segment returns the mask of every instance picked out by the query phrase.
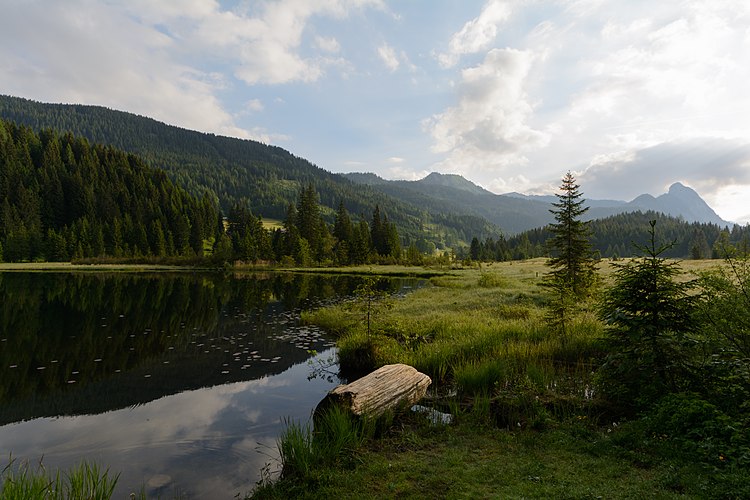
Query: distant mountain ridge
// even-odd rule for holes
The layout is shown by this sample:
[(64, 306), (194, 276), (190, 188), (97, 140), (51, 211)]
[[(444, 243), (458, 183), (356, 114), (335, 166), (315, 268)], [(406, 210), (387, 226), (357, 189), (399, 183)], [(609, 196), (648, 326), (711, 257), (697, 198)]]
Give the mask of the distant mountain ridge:
[[(722, 219), (700, 196), (696, 191), (676, 181), (669, 187), (668, 192), (655, 197), (649, 194), (642, 194), (629, 202), (614, 200), (586, 200), (586, 204), (590, 207), (588, 214), (591, 218), (598, 219), (621, 213), (638, 211), (642, 212), (653, 211), (683, 219), (687, 222), (694, 222), (715, 224), (721, 226), (730, 226), (734, 223)], [(551, 195), (526, 197), (549, 203), (555, 201), (555, 197)], [(526, 198), (525, 196), (517, 193), (513, 193), (509, 195), (519, 198)]]
[[(0, 116), (36, 130), (47, 128), (83, 136), (92, 142), (108, 144), (138, 155), (155, 167), (165, 170), (175, 182), (194, 194), (208, 193), (216, 198), (224, 211), (237, 202), (247, 203), (256, 215), (281, 219), (304, 185), (312, 182), (320, 195), (321, 210), (330, 223), (340, 201), (354, 217), (367, 220), (377, 203), (397, 226), (406, 244), (423, 239), (434, 241), (439, 249), (467, 245), (471, 238), (497, 237), (502, 233), (509, 236), (545, 226), (554, 220), (549, 210), (556, 196), (529, 196), (516, 193), (497, 195), (458, 175), (434, 172), (417, 181), (390, 181), (371, 173), (336, 174), (325, 170), (281, 148), (250, 141), (202, 133), (164, 124), (149, 118), (96, 106), (41, 103), (22, 98), (0, 95)], [(586, 200), (589, 218), (602, 218), (622, 213), (651, 210), (682, 218), (687, 222), (708, 222), (723, 226), (728, 226), (692, 189), (676, 183), (664, 194), (657, 197), (643, 195), (630, 202), (611, 200)]]
[[(450, 210), (481, 216), (500, 227), (506, 234), (515, 234), (531, 229), (542, 227), (552, 222), (551, 204), (558, 199), (553, 195), (494, 194), (456, 174), (442, 174), (434, 172), (422, 179), (414, 181), (386, 180), (370, 173), (343, 174), (350, 180), (367, 185), (396, 197), (417, 203), (417, 197), (427, 197), (434, 203), (438, 203)], [(591, 219), (599, 219), (623, 213), (653, 211), (680, 218), (690, 223), (694, 222), (715, 224), (724, 227), (733, 224), (724, 220), (692, 189), (676, 181), (667, 192), (657, 197), (645, 193), (630, 201), (584, 199), (589, 209), (586, 216)]]

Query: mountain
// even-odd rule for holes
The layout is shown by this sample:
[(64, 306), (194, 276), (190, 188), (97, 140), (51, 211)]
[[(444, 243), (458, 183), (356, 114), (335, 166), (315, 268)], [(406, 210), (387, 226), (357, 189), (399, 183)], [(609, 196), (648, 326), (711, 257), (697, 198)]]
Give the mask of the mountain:
[[(370, 173), (333, 174), (281, 148), (257, 142), (202, 133), (164, 124), (149, 118), (96, 106), (39, 103), (18, 97), (0, 96), (0, 116), (36, 130), (49, 129), (81, 135), (94, 143), (108, 144), (137, 155), (150, 165), (164, 170), (173, 181), (195, 196), (207, 194), (218, 203), (225, 214), (237, 202), (245, 204), (256, 214), (266, 218), (283, 219), (289, 204), (296, 202), (298, 194), (306, 185), (313, 184), (320, 196), (321, 211), (330, 224), (340, 202), (357, 219), (369, 220), (375, 206), (379, 205), (390, 221), (397, 225), (399, 233), (406, 244), (424, 239), (435, 242), (437, 248), (462, 246), (472, 239), (513, 235), (552, 223), (551, 204), (557, 199), (553, 196), (529, 196), (513, 193), (498, 195), (490, 192), (458, 175), (433, 173), (418, 181), (389, 181)], [(692, 189), (676, 183), (664, 194), (657, 197), (643, 195), (629, 202), (613, 200), (586, 200), (589, 218), (597, 219), (622, 213), (651, 210), (683, 218), (688, 222), (708, 222), (724, 226), (728, 225)]]
[(545, 225), (553, 220), (549, 212), (549, 204), (531, 199), (519, 198), (494, 194), (457, 175), (433, 173), (422, 179), (415, 181), (406, 181), (400, 180), (392, 181), (380, 179), (376, 182), (362, 174), (342, 174), (355, 183), (365, 179), (369, 186), (397, 199), (423, 207), (429, 211), (445, 211), (457, 214), (464, 214), (483, 218), (500, 227), (505, 234), (514, 234), (536, 227)]
[(456, 174), (443, 174), (434, 172), (417, 182), (427, 186), (440, 186), (464, 191), (478, 195), (492, 194), (479, 186)]
[(369, 221), (376, 205), (396, 226), (405, 243), (425, 239), (432, 241), (440, 248), (465, 245), (474, 236), (498, 236), (501, 229), (479, 215), (434, 204), (425, 205), (390, 196), (381, 190), (355, 183), (340, 175), (331, 173), (279, 147), (252, 141), (207, 134), (168, 125), (146, 117), (96, 106), (41, 103), (17, 97), (0, 96), (0, 117), (37, 130), (49, 129), (84, 137), (93, 143), (109, 145), (138, 156), (154, 167), (164, 170), (174, 182), (194, 195), (207, 194), (219, 203), (225, 214), (238, 202), (245, 204), (257, 215), (267, 218), (284, 219), (288, 205), (296, 203), (299, 192), (309, 184), (313, 184), (320, 197), (321, 211), (330, 224), (338, 206), (341, 202), (353, 217)]
[[(490, 192), (457, 175), (433, 173), (418, 181), (388, 181), (372, 174), (343, 174), (354, 182), (364, 183), (393, 197), (433, 209), (470, 214), (485, 218), (500, 227), (506, 234), (511, 235), (549, 224), (554, 220), (550, 210), (557, 199), (554, 195), (525, 195), (517, 193), (498, 195)], [(584, 200), (589, 209), (587, 216), (591, 219), (599, 219), (622, 213), (651, 211), (681, 218), (688, 222), (712, 223), (721, 226), (731, 226), (730, 222), (722, 220), (694, 190), (676, 182), (670, 187), (669, 192), (657, 197), (645, 194), (629, 202), (614, 200)]]
[(721, 219), (709, 205), (692, 189), (678, 182), (671, 185), (668, 192), (657, 197), (646, 194), (641, 195), (630, 202), (628, 207), (636, 207), (640, 210), (651, 210), (683, 218), (689, 222), (698, 222), (718, 224), (724, 226), (731, 224)]

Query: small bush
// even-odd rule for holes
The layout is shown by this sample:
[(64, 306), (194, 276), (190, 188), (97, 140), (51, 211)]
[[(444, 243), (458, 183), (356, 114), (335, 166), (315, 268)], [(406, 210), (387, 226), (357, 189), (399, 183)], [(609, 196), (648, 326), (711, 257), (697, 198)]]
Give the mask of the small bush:
[(508, 370), (505, 361), (501, 359), (491, 359), (482, 361), (469, 361), (453, 368), (453, 373), (457, 389), (463, 393), (471, 394), (490, 393), (499, 384), (507, 378), (508, 374)]
[(363, 334), (352, 334), (346, 336), (339, 340), (338, 345), (338, 354), (340, 373), (346, 379), (357, 378), (372, 371), (376, 368), (376, 351), (377, 341), (374, 339)]
[(494, 273), (488, 273), (486, 272), (481, 274), (478, 281), (478, 285), (483, 288), (498, 288), (507, 286), (507, 281), (502, 275)]
[(687, 456), (698, 458), (707, 463), (714, 465), (720, 465), (732, 462), (750, 465), (750, 441), (744, 429), (714, 405), (702, 399), (699, 395), (690, 393), (679, 393), (665, 396), (643, 419), (646, 432), (656, 439), (669, 441), (670, 445), (680, 450)]

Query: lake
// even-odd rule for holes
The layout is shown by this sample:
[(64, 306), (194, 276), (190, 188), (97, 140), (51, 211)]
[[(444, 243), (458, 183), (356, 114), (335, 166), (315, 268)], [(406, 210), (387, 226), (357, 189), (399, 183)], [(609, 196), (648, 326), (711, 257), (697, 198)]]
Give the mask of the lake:
[[(121, 474), (114, 498), (127, 498), (130, 493), (144, 491), (149, 497), (232, 498), (250, 492), (264, 469), (277, 473), (279, 468), (276, 440), (288, 419), (305, 422), (326, 392), (340, 382), (336, 373), (334, 344), (320, 329), (299, 324), (299, 311), (347, 298), (362, 279), (354, 276), (298, 274), (124, 273), (75, 272), (63, 273), (0, 272), (0, 461), (2, 469), (10, 457), (35, 464), (41, 461), (47, 469), (67, 469), (85, 459)], [(381, 280), (378, 286), (392, 292), (415, 285), (416, 280)]]

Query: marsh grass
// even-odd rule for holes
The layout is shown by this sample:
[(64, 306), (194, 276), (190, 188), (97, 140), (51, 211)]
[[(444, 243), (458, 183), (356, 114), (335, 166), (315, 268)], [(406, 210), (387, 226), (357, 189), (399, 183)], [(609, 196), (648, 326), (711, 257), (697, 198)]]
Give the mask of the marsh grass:
[(47, 470), (40, 461), (35, 467), (26, 461), (20, 462), (12, 458), (0, 474), (0, 496), (3, 500), (30, 499), (105, 500), (111, 498), (115, 487), (119, 478), (119, 474), (111, 475), (109, 469), (101, 469), (98, 465), (84, 462), (63, 473), (59, 471), (52, 472)]
[[(315, 323), (339, 336), (339, 361), (345, 371), (353, 368), (362, 374), (384, 364), (400, 362), (412, 365), (440, 384), (454, 383), (470, 392), (489, 391), (499, 382), (499, 367), (503, 366), (503, 375), (512, 381), (519, 376), (519, 367), (537, 364), (546, 364), (566, 370), (582, 363), (587, 363), (599, 353), (596, 341), (603, 328), (593, 314), (584, 310), (572, 321), (566, 339), (554, 334), (547, 324), (544, 307), (546, 299), (538, 286), (535, 272), (521, 272), (516, 264), (515, 277), (499, 275), (497, 267), (491, 271), (469, 270), (455, 276), (442, 276), (431, 280), (433, 286), (413, 291), (406, 299), (395, 301), (391, 309), (380, 314), (373, 321), (371, 339), (364, 336), (361, 323), (342, 306), (322, 309), (305, 315), (306, 321)], [(479, 280), (499, 284), (495, 286), (480, 286)]]
[[(542, 260), (519, 263), (502, 263), (431, 278), (432, 286), (414, 291), (375, 318), (371, 338), (342, 310), (321, 310), (308, 316), (310, 322), (331, 325), (338, 336), (340, 363), (377, 366), (397, 362), (410, 364), (434, 379), (426, 404), (454, 415), (454, 424), (445, 427), (415, 423), (415, 416), (399, 415), (396, 425), (379, 439), (361, 441), (357, 450), (347, 452), (357, 467), (315, 473), (320, 480), (304, 496), (315, 498), (342, 497), (361, 498), (403, 497), (408, 498), (646, 498), (739, 498), (748, 496), (749, 473), (723, 464), (721, 456), (706, 466), (662, 436), (623, 424), (596, 392), (594, 378), (603, 357), (603, 326), (596, 315), (594, 302), (579, 304), (562, 337), (548, 323), (547, 308), (550, 301), (538, 284), (546, 269)], [(285, 498), (300, 492), (297, 485), (283, 481), (267, 498)], [(687, 261), (684, 269), (689, 273), (718, 263)], [(602, 261), (599, 271), (604, 284), (611, 280), (612, 265)]]
[(293, 477), (304, 483), (318, 480), (316, 474), (322, 469), (333, 467), (348, 467), (353, 459), (355, 453), (365, 441), (373, 437), (384, 420), (392, 419), (392, 415), (386, 416), (376, 419), (354, 417), (336, 405), (332, 405), (316, 415), (314, 422), (301, 423), (287, 420), (285, 429), (277, 440), (282, 466), (282, 477)]

